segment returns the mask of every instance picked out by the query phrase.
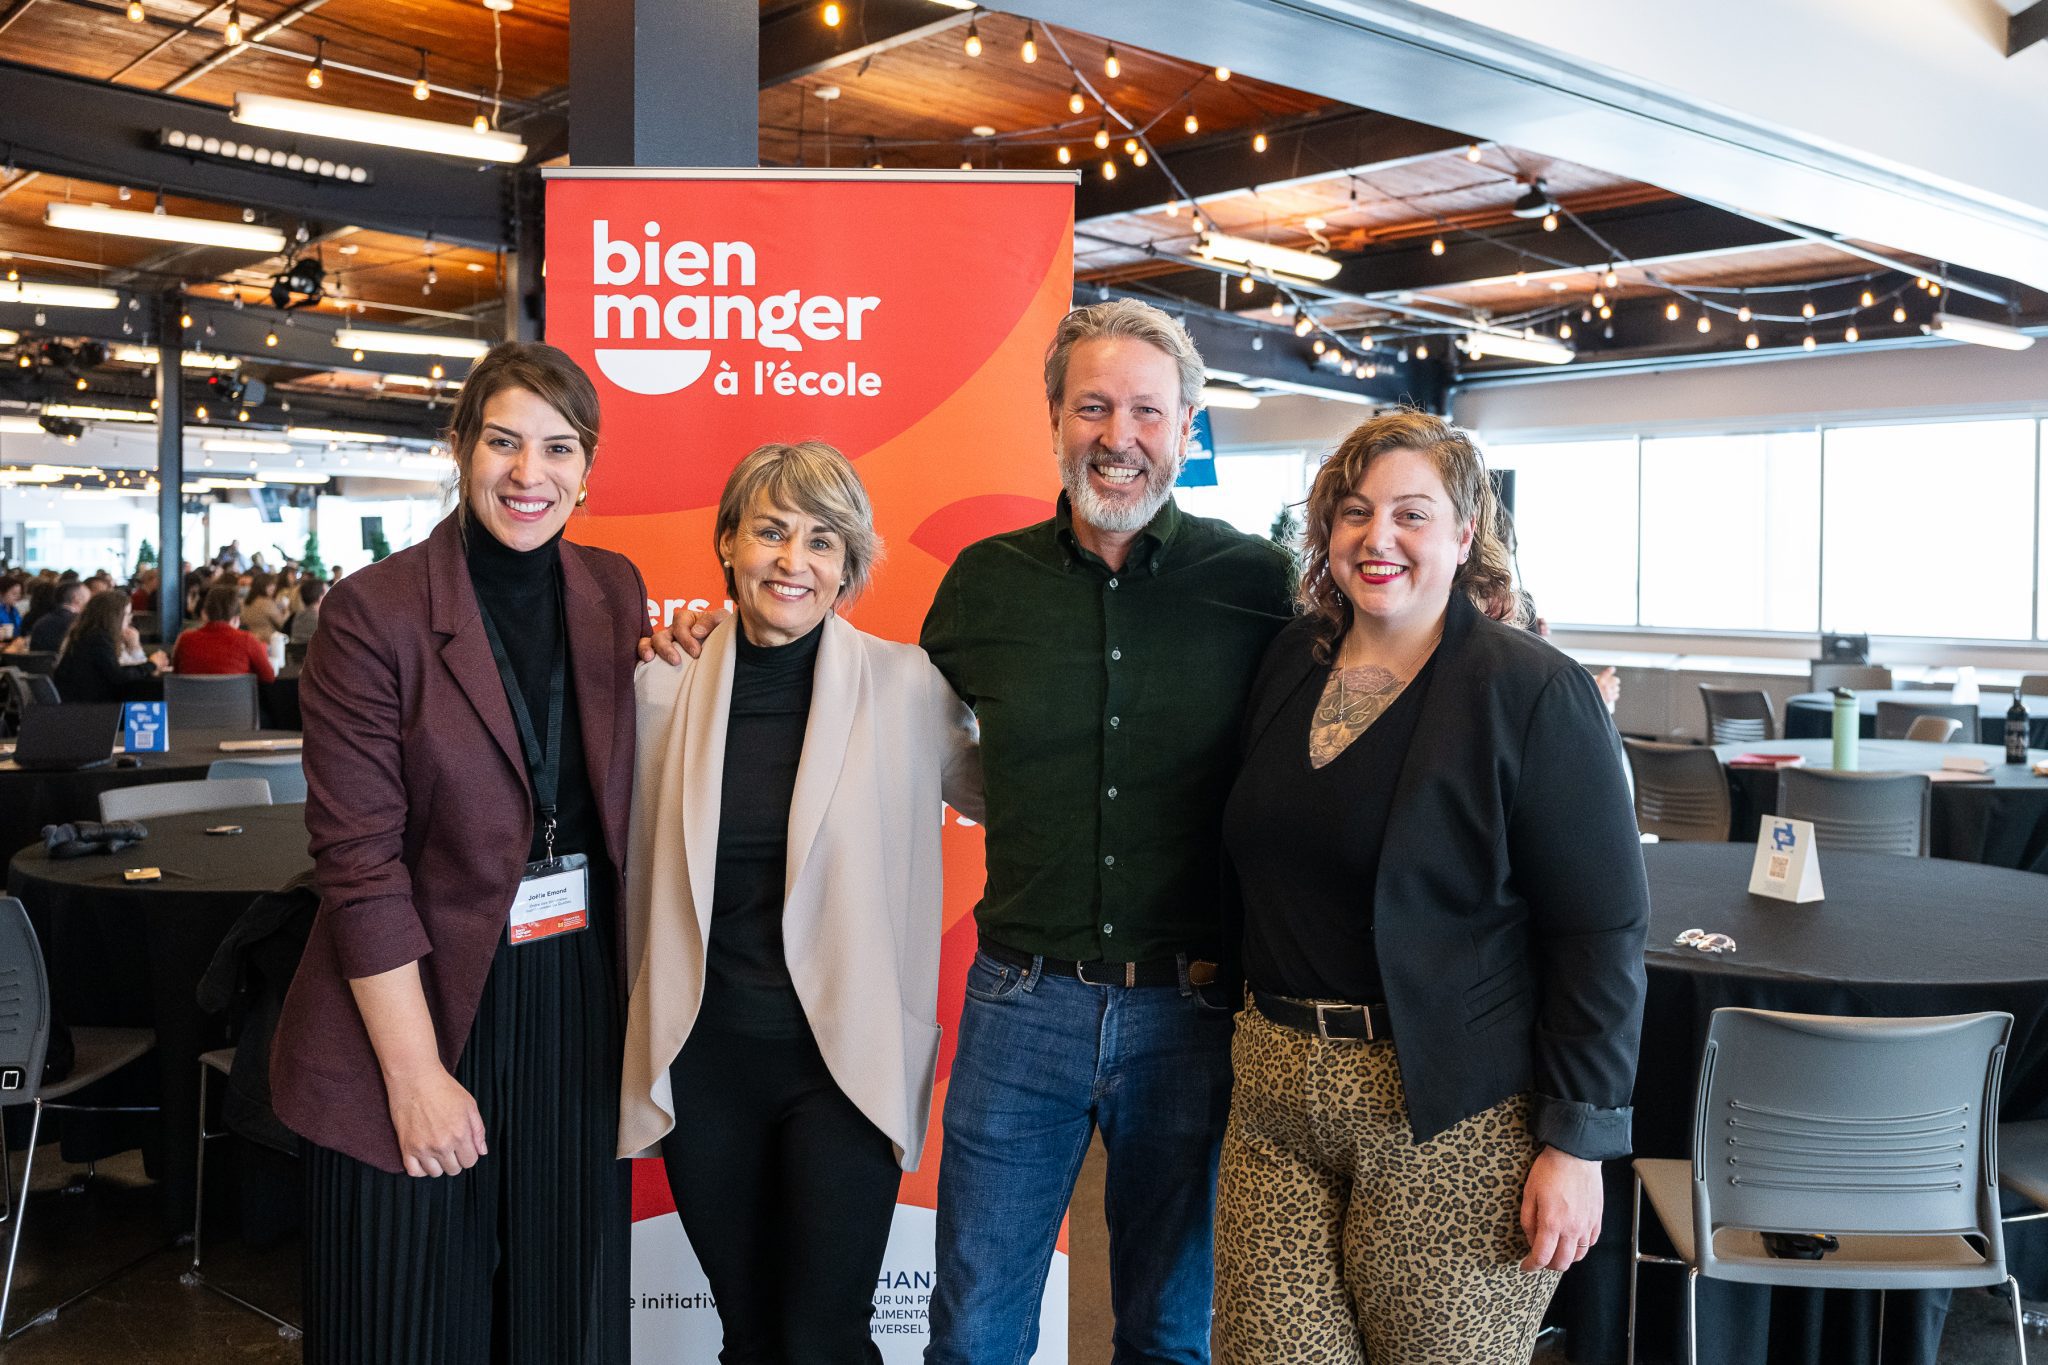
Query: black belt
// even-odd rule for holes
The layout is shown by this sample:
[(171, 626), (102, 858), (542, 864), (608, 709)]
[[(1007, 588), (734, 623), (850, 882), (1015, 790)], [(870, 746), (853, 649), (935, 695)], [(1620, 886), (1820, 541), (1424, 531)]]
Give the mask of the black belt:
[(1371, 1005), (1305, 1001), (1253, 991), (1253, 1002), (1259, 1013), (1272, 1022), (1295, 1031), (1331, 1041), (1386, 1041), (1393, 1035), (1388, 1005), (1379, 1002)]
[[(1024, 953), (983, 939), (979, 943), (980, 951), (996, 961), (1029, 971), (1036, 960), (1045, 976), (1073, 977), (1087, 984), (1105, 986), (1178, 986), (1181, 982), (1181, 963), (1179, 958), (1164, 958), (1141, 962), (1075, 961)], [(1209, 981), (1214, 979), (1214, 965), (1191, 961), (1188, 968), (1191, 981), (1201, 975), (1199, 969), (1207, 966)]]

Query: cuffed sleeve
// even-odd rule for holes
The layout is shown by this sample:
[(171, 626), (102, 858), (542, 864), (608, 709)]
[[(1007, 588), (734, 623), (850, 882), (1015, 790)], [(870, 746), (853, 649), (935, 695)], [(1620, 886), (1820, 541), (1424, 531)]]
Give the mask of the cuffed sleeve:
[(1511, 879), (1529, 907), (1539, 1006), (1532, 1033), (1536, 1137), (1575, 1156), (1598, 1159), (1625, 1155), (1629, 1149), (1632, 1099), (1646, 986), (1643, 953), (1649, 914), (1647, 886), (1618, 739), (1595, 686), (1581, 668), (1570, 664), (1558, 670), (1539, 695), (1529, 721), (1508, 832)]
[(985, 818), (985, 800), (979, 744), (979, 727), (973, 713), (950, 688), (941, 674), (934, 667), (929, 672), (934, 713), (938, 718), (939, 741), (944, 756), (941, 777), (941, 790), (946, 803), (969, 820), (980, 822)]
[(323, 628), (317, 633), (302, 671), (300, 691), (305, 727), (303, 758), (308, 786), (306, 821), (321, 897), (321, 931), (329, 935), (344, 975), (351, 979), (381, 974), (426, 956), (433, 949), (415, 905), (410, 873), (403, 860), (408, 803), (400, 754), (401, 706), (395, 666), (367, 606), (345, 581), (323, 603)]

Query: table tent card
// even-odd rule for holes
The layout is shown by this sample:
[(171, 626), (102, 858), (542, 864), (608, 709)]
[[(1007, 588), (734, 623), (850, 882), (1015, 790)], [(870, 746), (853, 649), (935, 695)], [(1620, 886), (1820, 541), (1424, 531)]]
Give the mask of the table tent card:
[(1810, 822), (1773, 816), (1762, 821), (1748, 890), (1751, 894), (1799, 903), (1818, 901), (1824, 896), (1814, 841), (1814, 827)]
[(125, 703), (123, 711), (125, 751), (129, 753), (163, 753), (169, 750), (167, 703), (163, 701), (138, 701)]

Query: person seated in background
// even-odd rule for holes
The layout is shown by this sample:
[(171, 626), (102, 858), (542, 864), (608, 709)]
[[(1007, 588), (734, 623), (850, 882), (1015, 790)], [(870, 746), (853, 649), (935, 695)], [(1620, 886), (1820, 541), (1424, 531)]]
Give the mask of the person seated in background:
[(287, 614), (276, 593), (277, 577), (267, 572), (257, 572), (251, 580), (248, 592), (241, 609), (242, 628), (267, 648), (271, 639), (283, 625)]
[(23, 616), (22, 607), (27, 591), (26, 580), (16, 575), (0, 576), (0, 642), (11, 641), (22, 633)]
[(114, 586), (112, 576), (103, 571), (94, 574), (84, 580), (91, 595), (95, 596), (111, 590)]
[(130, 596), (131, 609), (136, 612), (156, 611), (156, 595), (161, 579), (160, 571), (155, 568), (144, 569), (136, 576)]
[(297, 589), (299, 606), (289, 622), (288, 643), (301, 644), (310, 642), (318, 625), (320, 604), (326, 592), (326, 584), (316, 576), (308, 576), (300, 582)]
[(79, 613), (92, 594), (84, 582), (74, 580), (61, 586), (55, 591), (53, 608), (35, 619), (28, 637), (29, 651), (54, 653), (60, 649)]
[(256, 674), (261, 682), (272, 682), (276, 676), (264, 644), (240, 628), (241, 606), (238, 590), (231, 585), (212, 588), (206, 594), (203, 605), (204, 624), (179, 635), (172, 653), (174, 671), (187, 674), (210, 675)]
[[(63, 651), (51, 678), (64, 702), (120, 702), (153, 699), (154, 681), (168, 661), (161, 650), (144, 659), (137, 630), (131, 624), (132, 610), (124, 593), (106, 592), (91, 598), (77, 616), (63, 644)], [(123, 654), (130, 654), (141, 662), (123, 664)]]

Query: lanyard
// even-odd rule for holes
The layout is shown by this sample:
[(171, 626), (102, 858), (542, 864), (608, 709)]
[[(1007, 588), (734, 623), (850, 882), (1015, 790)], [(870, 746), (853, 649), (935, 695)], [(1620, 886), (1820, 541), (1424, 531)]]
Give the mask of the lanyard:
[(545, 858), (553, 859), (555, 839), (568, 638), (565, 607), (558, 578), (559, 647), (555, 652), (550, 678), (546, 748), (544, 754), (526, 700), (488, 608), (479, 602), (480, 614), (517, 728), (533, 787), (536, 814), (541, 823)]

